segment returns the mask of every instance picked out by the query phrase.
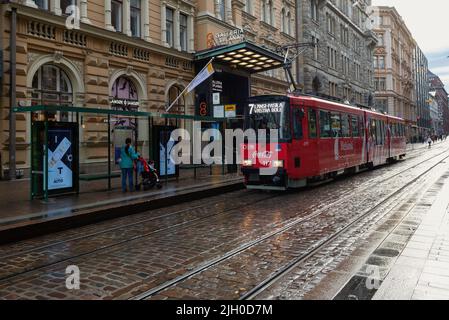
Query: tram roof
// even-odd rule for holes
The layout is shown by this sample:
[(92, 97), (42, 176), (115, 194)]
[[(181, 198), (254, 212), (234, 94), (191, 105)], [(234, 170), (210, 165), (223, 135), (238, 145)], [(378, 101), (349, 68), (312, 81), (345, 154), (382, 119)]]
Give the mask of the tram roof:
[(345, 108), (350, 109), (354, 111), (363, 111), (371, 114), (383, 116), (400, 121), (404, 121), (404, 119), (394, 116), (388, 114), (384, 114), (377, 111), (365, 108), (357, 107), (352, 105), (348, 105), (346, 104), (317, 97), (313, 96), (301, 95), (299, 96), (291, 95), (288, 97), (295, 98), (302, 98), (310, 100), (316, 102), (320, 102), (324, 101), (328, 104), (334, 105)]

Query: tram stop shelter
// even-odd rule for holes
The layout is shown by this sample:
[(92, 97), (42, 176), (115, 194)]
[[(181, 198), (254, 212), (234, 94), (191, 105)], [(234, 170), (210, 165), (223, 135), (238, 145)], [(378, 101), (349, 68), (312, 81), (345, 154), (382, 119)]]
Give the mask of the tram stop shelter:
[[(161, 177), (167, 182), (170, 177), (178, 177), (179, 168), (170, 161), (169, 150), (176, 142), (169, 138), (174, 129), (183, 127), (191, 130), (194, 121), (201, 122), (201, 126), (209, 127), (212, 122), (216, 128), (225, 129), (228, 118), (219, 118), (199, 116), (131, 111), (69, 106), (53, 106), (46, 105), (42, 106), (14, 107), (13, 113), (30, 113), (29, 130), (31, 134), (30, 144), (31, 148), (30, 157), (30, 199), (43, 198), (46, 202), (50, 196), (71, 193), (79, 193), (79, 179), (90, 180), (107, 179), (108, 190), (112, 189), (111, 179), (120, 175), (112, 171), (118, 167), (117, 157), (126, 137), (134, 138), (134, 144), (138, 152), (146, 159), (150, 158), (155, 160), (155, 164)], [(95, 174), (80, 177), (80, 148), (84, 153), (99, 152), (101, 157), (107, 161), (107, 173), (98, 174), (94, 169)], [(221, 167), (221, 174), (225, 175), (225, 165), (222, 160)], [(88, 136), (94, 132), (96, 136)], [(84, 135), (81, 142), (80, 135)], [(104, 168), (104, 161), (100, 165)]]

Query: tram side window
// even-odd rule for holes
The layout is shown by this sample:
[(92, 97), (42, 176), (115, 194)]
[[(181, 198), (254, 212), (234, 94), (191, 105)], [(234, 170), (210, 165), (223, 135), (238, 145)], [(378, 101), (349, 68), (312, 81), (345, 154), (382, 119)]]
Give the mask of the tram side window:
[(342, 114), (341, 117), (341, 124), (342, 136), (345, 137), (349, 137), (351, 136), (350, 127), (350, 118), (351, 116), (346, 114)]
[(316, 111), (313, 109), (309, 108), (308, 126), (309, 130), (309, 138), (317, 138), (317, 120)]
[(331, 113), (331, 120), (332, 136), (335, 137), (341, 137), (342, 135), (341, 125), (341, 121), (340, 114), (338, 113)]
[(323, 138), (328, 138), (332, 137), (331, 124), (330, 117), (330, 113), (326, 111), (320, 111), (320, 120), (319, 118), (320, 124), (320, 137)]
[(359, 137), (360, 135), (359, 124), (359, 120), (357, 116), (352, 116), (351, 118), (352, 132), (352, 136), (355, 137)]
[(371, 138), (374, 143), (377, 143), (376, 136), (376, 121), (373, 119), (371, 119), (370, 122), (370, 134)]
[(383, 145), (383, 122), (379, 120), (376, 120), (376, 144), (379, 145)]
[(365, 122), (365, 121), (364, 117), (359, 117), (360, 134), (361, 137), (364, 137), (366, 133)]
[(299, 108), (295, 108), (293, 111), (293, 120), (294, 138), (297, 139), (302, 139), (303, 137), (303, 126), (302, 121), (304, 117), (304, 112)]

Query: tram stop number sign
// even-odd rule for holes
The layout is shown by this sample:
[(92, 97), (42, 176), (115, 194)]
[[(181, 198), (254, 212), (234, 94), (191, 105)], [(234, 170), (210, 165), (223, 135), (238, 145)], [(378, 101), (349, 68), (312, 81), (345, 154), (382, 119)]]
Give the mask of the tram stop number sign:
[(207, 106), (206, 102), (202, 102), (200, 103), (199, 112), (200, 116), (207, 116), (208, 113)]

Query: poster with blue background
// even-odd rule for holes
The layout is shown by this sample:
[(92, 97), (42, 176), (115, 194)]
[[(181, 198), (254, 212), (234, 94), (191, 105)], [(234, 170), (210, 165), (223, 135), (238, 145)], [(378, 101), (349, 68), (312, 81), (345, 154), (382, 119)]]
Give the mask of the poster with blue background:
[(73, 130), (69, 129), (48, 129), (48, 190), (54, 190), (72, 188), (73, 186), (73, 167), (74, 163), (73, 158)]

